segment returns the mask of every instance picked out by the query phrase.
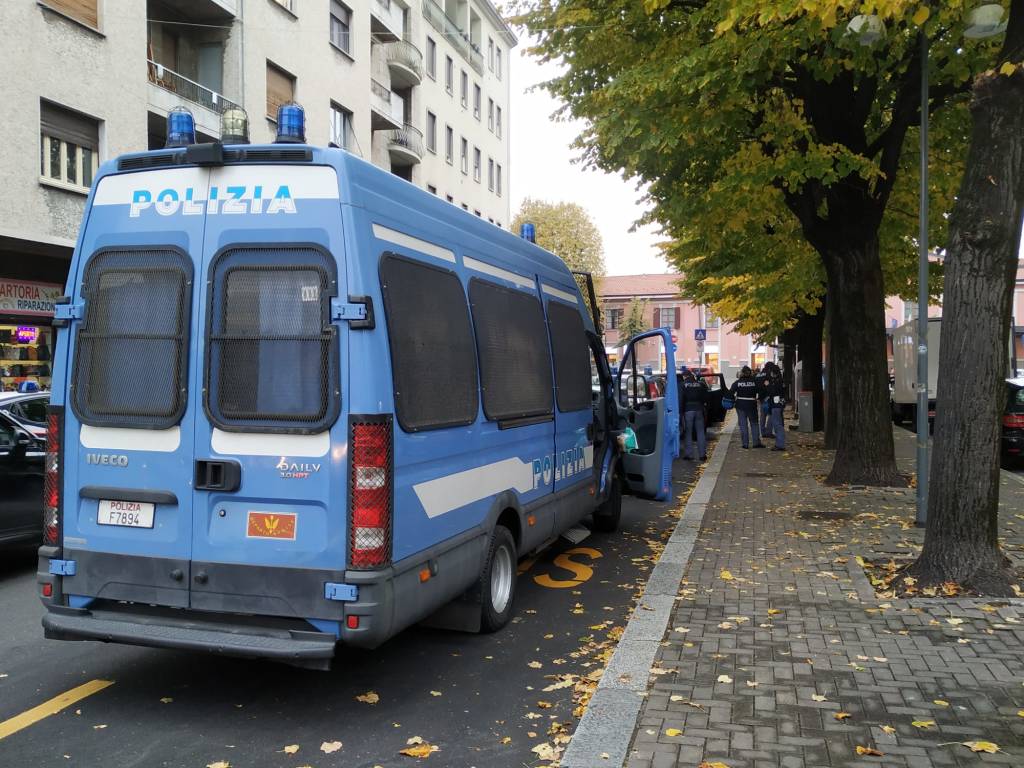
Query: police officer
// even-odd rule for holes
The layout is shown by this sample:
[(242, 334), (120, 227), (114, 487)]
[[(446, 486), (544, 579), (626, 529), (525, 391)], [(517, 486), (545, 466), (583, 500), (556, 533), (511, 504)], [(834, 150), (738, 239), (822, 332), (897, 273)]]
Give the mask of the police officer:
[(771, 425), (775, 440), (775, 444), (772, 448), (773, 451), (785, 451), (785, 431), (783, 421), (783, 411), (785, 404), (785, 390), (782, 373), (778, 366), (772, 364), (768, 370), (766, 379), (762, 389), (763, 398), (770, 410)]
[(758, 419), (758, 387), (749, 366), (743, 366), (740, 373), (740, 377), (732, 384), (730, 391), (734, 401), (740, 428), (742, 446), (745, 450), (750, 447), (752, 442), (754, 448), (763, 448), (760, 437)]
[(755, 366), (754, 373), (754, 379), (758, 387), (759, 407), (759, 417), (760, 433), (763, 438), (768, 438), (772, 437), (770, 421), (770, 412), (767, 407), (767, 403), (763, 396), (764, 386), (772, 363), (768, 362), (760, 369)]
[(696, 447), (701, 460), (706, 460), (705, 407), (708, 395), (708, 389), (703, 379), (691, 370), (685, 370), (682, 379), (681, 394), (683, 418), (684, 442), (684, 459), (692, 461), (691, 449), (692, 433), (696, 429)]

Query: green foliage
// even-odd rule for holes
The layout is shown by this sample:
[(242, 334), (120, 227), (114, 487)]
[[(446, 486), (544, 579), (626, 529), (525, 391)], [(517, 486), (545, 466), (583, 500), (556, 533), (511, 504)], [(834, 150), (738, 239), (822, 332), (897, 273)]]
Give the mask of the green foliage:
[(560, 257), (572, 271), (591, 272), (596, 281), (605, 273), (603, 246), (599, 231), (582, 206), (566, 202), (553, 203), (530, 198), (525, 198), (512, 223), (512, 232), (518, 232), (521, 224), (527, 222), (535, 224), (537, 244)]
[(620, 345), (624, 345), (631, 338), (651, 328), (645, 317), (648, 302), (645, 300), (633, 299), (628, 306), (618, 327)]
[[(534, 55), (564, 64), (563, 74), (544, 86), (565, 104), (565, 112), (588, 125), (577, 141), (586, 163), (645, 182), (650, 221), (659, 223), (670, 238), (664, 250), (670, 262), (685, 275), (684, 292), (747, 332), (769, 335), (781, 331), (799, 310), (814, 311), (823, 295), (826, 275), (819, 255), (878, 242), (887, 293), (913, 296), (916, 289), (917, 137), (920, 65), (918, 35), (927, 16), (920, 3), (904, 0), (527, 0), (520, 0), (518, 21), (535, 34)], [(944, 243), (947, 217), (962, 170), (969, 127), (967, 95), (972, 77), (994, 63), (997, 41), (965, 41), (963, 31), (970, 0), (954, 0), (937, 5), (925, 27), (931, 43), (931, 243)], [(878, 13), (888, 30), (883, 42), (863, 47), (846, 26), (856, 13)], [(932, 290), (939, 292), (942, 277), (935, 271)]]

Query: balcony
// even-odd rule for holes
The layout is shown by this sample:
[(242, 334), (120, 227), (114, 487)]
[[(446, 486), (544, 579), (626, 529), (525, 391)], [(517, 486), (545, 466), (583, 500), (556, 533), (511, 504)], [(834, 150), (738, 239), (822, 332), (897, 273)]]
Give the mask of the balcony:
[(193, 113), (197, 126), (210, 135), (220, 136), (220, 116), (228, 107), (238, 107), (236, 103), (226, 98), (221, 94), (186, 77), (148, 58), (147, 63), (148, 77), (150, 84), (148, 99), (149, 104), (164, 113), (177, 106), (185, 106)]
[(484, 62), (482, 53), (471, 44), (469, 36), (446, 13), (434, 0), (423, 0), (423, 16), (460, 54), (478, 74), (484, 74)]
[(371, 115), (371, 130), (400, 129), (404, 124), (404, 100), (375, 79), (371, 79), (371, 95), (370, 99)]
[(371, 26), (371, 32), (374, 37), (383, 42), (400, 40), (404, 31), (404, 16), (401, 8), (390, 0), (370, 0)]
[(423, 154), (423, 135), (420, 130), (409, 124), (404, 124), (402, 128), (388, 131), (386, 135), (388, 150), (393, 167), (410, 166), (420, 162)]
[(423, 74), (423, 55), (417, 47), (405, 40), (383, 44), (385, 58), (390, 72), (391, 88), (403, 88), (412, 87), (420, 84)]

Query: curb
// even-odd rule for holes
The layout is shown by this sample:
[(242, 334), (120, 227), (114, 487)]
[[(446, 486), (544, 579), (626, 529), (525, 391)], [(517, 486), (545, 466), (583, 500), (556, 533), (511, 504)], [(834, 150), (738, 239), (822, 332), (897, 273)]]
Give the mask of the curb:
[(649, 688), (650, 671), (670, 620), (676, 597), (702, 523), (704, 512), (718, 481), (737, 422), (731, 417), (728, 424), (722, 428), (712, 456), (684, 508), (683, 514), (651, 574), (643, 595), (637, 605), (560, 763), (561, 768), (594, 768), (598, 766), (622, 766), (626, 760), (643, 699)]

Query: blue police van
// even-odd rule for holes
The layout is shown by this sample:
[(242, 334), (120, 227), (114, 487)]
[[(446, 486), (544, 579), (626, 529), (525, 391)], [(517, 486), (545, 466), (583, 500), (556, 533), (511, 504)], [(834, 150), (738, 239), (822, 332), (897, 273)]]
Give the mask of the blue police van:
[[(670, 460), (678, 453), (677, 394), (648, 400), (634, 361), (632, 398), (612, 378), (592, 314), (594, 294), (553, 255), (345, 152), (304, 144), (301, 107), (287, 105), (276, 144), (194, 144), (187, 118), (172, 114), (169, 148), (122, 156), (102, 167), (93, 186), (60, 305), (44, 484), (44, 539), (38, 571), (46, 637), (208, 651), (327, 668), (338, 643), (373, 648), (407, 626), (447, 611), (460, 629), (499, 630), (513, 614), (517, 559), (544, 546), (589, 514), (596, 530), (615, 530), (623, 491), (664, 499), (671, 494)], [(623, 455), (615, 438), (628, 423), (638, 435), (639, 451)], [(633, 341), (661, 345), (673, 371), (670, 337), (661, 329)], [(592, 392), (591, 369), (601, 378), (600, 392)]]

